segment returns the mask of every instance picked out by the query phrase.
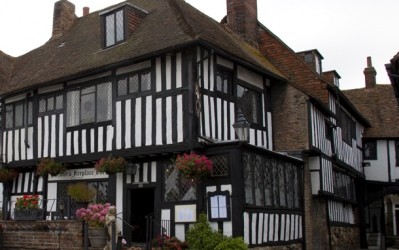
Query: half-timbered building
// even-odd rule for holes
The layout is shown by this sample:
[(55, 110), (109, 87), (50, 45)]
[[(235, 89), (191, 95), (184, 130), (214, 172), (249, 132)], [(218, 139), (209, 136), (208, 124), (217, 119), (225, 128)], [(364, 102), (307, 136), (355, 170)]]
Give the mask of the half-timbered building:
[(316, 50), (310, 50), (296, 53), (267, 28), (261, 25), (259, 29), (259, 46), (261, 53), (282, 71), (289, 80), (290, 84), (272, 86), (272, 93), (278, 93), (272, 97), (272, 103), (274, 128), (275, 150), (286, 152), (291, 155), (298, 155), (305, 161), (304, 179), (305, 183), (304, 198), (305, 210), (306, 245), (315, 249), (321, 249), (335, 247), (351, 247), (356, 248), (360, 245), (365, 246), (365, 234), (363, 230), (362, 207), (362, 184), (364, 180), (362, 145), (362, 135), (364, 128), (369, 126), (369, 122), (364, 118), (339, 89), (339, 75), (335, 70), (329, 71), (322, 71), (322, 55)]
[[(74, 4), (66, 0), (59, 0), (54, 7), (53, 35), (45, 45), (14, 59), (0, 51), (1, 129), (1, 148), (3, 164), (19, 173), (13, 182), (4, 186), (3, 210), (12, 218), (13, 202), (22, 194), (39, 194), (45, 200), (67, 199), (67, 184), (86, 181), (97, 190), (96, 201), (114, 203), (126, 224), (119, 222), (128, 243), (144, 241), (147, 228), (145, 217), (153, 214), (155, 233), (159, 233), (162, 225), (168, 235), (174, 235), (183, 240), (190, 224), (195, 223), (198, 212), (207, 212), (211, 226), (229, 236), (242, 236), (250, 246), (296, 245), (310, 249), (346, 246), (358, 247), (361, 227), (361, 185), (364, 179), (361, 135), (368, 122), (339, 90), (339, 75), (336, 71), (322, 72), (322, 55), (316, 50), (296, 53), (257, 20), (257, 0), (227, 0), (227, 16), (219, 24), (182, 0), (130, 0), (90, 14), (86, 8), (82, 17), (76, 17)], [(183, 178), (171, 159), (188, 151), (208, 156), (214, 165), (211, 177), (200, 183), (194, 183)], [(94, 165), (97, 160), (110, 154), (125, 157), (136, 170), (109, 175), (95, 171)], [(41, 177), (34, 175), (36, 164), (43, 158), (52, 158), (67, 165), (65, 174)], [(234, 126), (242, 116), (250, 125), (247, 140), (243, 141), (235, 134)], [(58, 213), (57, 206), (46, 206), (48, 220)]]
[(398, 215), (399, 201), (397, 197), (399, 187), (397, 182), (399, 178), (398, 172), (399, 162), (399, 130), (397, 124), (399, 124), (399, 108), (398, 103), (395, 97), (395, 84), (394, 80), (395, 73), (391, 73), (391, 65), (387, 65), (387, 69), (388, 73), (392, 79), (392, 85), (386, 84), (376, 84), (376, 75), (377, 73), (372, 64), (371, 57), (367, 57), (367, 66), (364, 70), (365, 80), (365, 87), (357, 89), (345, 90), (345, 94), (371, 123), (371, 127), (367, 128), (363, 133), (364, 161), (364, 171), (366, 179), (365, 213), (365, 227), (367, 231), (370, 246), (375, 246), (384, 247), (385, 236), (398, 235)]
[[(19, 172), (13, 182), (6, 185), (3, 206), (6, 216), (13, 218), (14, 200), (24, 194), (38, 194), (47, 201), (67, 198), (67, 185), (76, 182), (87, 182), (97, 190), (96, 202), (110, 202), (116, 205), (122, 219), (135, 228), (119, 223), (128, 242), (145, 241), (146, 216), (153, 215), (155, 233), (160, 233), (160, 224), (168, 235), (174, 235), (183, 240), (189, 225), (195, 221), (198, 213), (207, 210), (212, 227), (229, 236), (242, 236), (250, 246), (299, 244), (303, 243), (303, 160), (273, 151), (273, 128), (271, 102), (271, 86), (286, 82), (284, 75), (265, 58), (257, 54), (255, 49), (243, 39), (181, 0), (156, 1), (130, 0), (93, 13), (88, 13), (87, 9), (82, 17), (76, 17), (73, 3), (61, 0), (54, 4), (53, 36), (46, 44), (17, 58), (1, 54), (2, 117), (1, 148), (3, 163)], [(212, 177), (198, 184), (185, 180), (178, 172), (171, 159), (184, 152), (194, 152), (207, 155), (214, 163)], [(109, 175), (97, 172), (93, 167), (97, 160), (110, 154), (124, 157), (135, 166), (136, 171)], [(67, 165), (67, 172), (56, 176), (35, 176), (36, 164), (43, 158), (52, 158)], [(239, 141), (233, 129), (239, 110), (250, 124), (248, 142)], [(46, 218), (50, 220), (57, 211), (57, 206), (50, 206), (48, 201)], [(221, 215), (209, 213), (213, 209), (224, 211)], [(234, 5), (241, 1), (227, 1)], [(225, 202), (211, 202), (216, 198)]]

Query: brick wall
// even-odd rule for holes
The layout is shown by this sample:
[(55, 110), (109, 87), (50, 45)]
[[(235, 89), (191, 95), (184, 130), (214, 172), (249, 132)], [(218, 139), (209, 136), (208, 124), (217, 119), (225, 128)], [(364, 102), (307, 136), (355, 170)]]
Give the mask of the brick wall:
[(273, 114), (273, 125), (274, 149), (277, 151), (299, 151), (309, 149), (308, 136), (307, 98), (307, 96), (291, 85), (284, 83), (271, 84), (271, 103)]
[(83, 226), (82, 222), (74, 221), (36, 221), (32, 222), (28, 221), (1, 221), (0, 224), (3, 229), (2, 233), (3, 244), (0, 248), (6, 250), (18, 249), (21, 250), (33, 249), (37, 250), (42, 249), (80, 250), (83, 248)]

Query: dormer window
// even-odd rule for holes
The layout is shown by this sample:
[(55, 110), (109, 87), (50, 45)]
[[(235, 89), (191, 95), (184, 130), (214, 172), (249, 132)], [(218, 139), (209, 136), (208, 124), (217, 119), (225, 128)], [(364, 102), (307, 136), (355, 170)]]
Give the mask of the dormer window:
[(104, 20), (105, 42), (105, 47), (109, 47), (122, 42), (125, 40), (124, 15), (124, 9), (120, 9), (113, 12), (107, 13), (109, 14), (104, 15)]

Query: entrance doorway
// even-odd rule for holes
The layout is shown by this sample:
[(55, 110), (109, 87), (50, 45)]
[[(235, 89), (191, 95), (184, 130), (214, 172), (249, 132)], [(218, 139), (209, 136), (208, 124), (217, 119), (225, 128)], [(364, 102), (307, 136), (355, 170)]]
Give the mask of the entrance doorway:
[(130, 205), (131, 209), (130, 223), (134, 229), (132, 233), (132, 242), (146, 242), (146, 233), (147, 229), (146, 220), (146, 216), (154, 213), (154, 189), (150, 188), (142, 188), (140, 189), (131, 189), (131, 203)]

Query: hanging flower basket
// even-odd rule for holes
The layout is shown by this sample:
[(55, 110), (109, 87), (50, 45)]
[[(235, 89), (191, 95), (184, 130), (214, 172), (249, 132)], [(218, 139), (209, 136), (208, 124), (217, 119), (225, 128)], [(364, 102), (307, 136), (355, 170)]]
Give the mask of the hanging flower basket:
[(7, 168), (1, 168), (0, 171), (0, 181), (1, 183), (5, 183), (11, 181), (16, 177), (18, 173), (15, 170)]
[(199, 181), (204, 179), (211, 175), (213, 167), (213, 162), (203, 155), (198, 155), (194, 153), (189, 154), (177, 155), (175, 162), (176, 166), (179, 171), (185, 178), (190, 179), (194, 181)]
[(43, 158), (37, 166), (36, 173), (36, 175), (46, 176), (49, 174), (53, 176), (55, 176), (66, 171), (66, 167), (61, 163), (57, 162), (53, 159), (49, 158)]
[(126, 169), (128, 162), (122, 157), (115, 157), (110, 156), (102, 158), (95, 164), (95, 169), (99, 172), (104, 172), (108, 174), (112, 174), (120, 172), (122, 172)]

